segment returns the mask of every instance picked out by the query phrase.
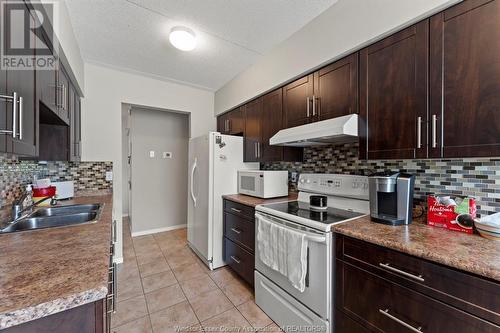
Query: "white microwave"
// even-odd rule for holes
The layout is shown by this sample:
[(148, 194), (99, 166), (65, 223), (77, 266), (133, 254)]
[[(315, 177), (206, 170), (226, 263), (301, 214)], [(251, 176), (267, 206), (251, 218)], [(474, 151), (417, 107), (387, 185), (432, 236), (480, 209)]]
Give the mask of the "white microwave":
[(243, 170), (238, 172), (238, 193), (261, 198), (270, 198), (286, 196), (288, 195), (288, 171), (275, 171), (253, 170)]

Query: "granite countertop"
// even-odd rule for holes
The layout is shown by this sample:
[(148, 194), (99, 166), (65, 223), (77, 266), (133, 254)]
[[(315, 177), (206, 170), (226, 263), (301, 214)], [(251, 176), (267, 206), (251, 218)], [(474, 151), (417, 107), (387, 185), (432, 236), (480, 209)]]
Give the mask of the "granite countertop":
[(408, 226), (390, 226), (372, 222), (368, 215), (360, 218), (332, 226), (332, 231), (365, 241), (452, 267), (498, 281), (500, 281), (500, 242), (487, 239), (475, 234), (471, 235), (439, 228), (427, 226), (422, 219), (415, 221)]
[(58, 205), (104, 203), (99, 220), (95, 223), (11, 233), (0, 235), (0, 330), (9, 327), (102, 299), (107, 295), (109, 256), (109, 246), (111, 239), (112, 207), (112, 195), (80, 197), (60, 203)]
[(245, 205), (249, 206), (254, 207), (261, 204), (267, 204), (276, 202), (291, 201), (297, 200), (298, 193), (294, 192), (290, 192), (288, 196), (285, 196), (276, 198), (264, 199), (250, 196), (241, 194), (237, 194), (225, 195), (221, 196), (225, 199), (229, 200)]

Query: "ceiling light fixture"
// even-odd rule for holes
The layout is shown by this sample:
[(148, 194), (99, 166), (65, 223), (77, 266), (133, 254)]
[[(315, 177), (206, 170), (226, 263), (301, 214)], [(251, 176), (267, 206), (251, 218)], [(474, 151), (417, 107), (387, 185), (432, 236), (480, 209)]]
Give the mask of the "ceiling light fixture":
[(169, 40), (172, 45), (178, 49), (185, 51), (189, 51), (193, 50), (196, 46), (196, 37), (194, 32), (190, 29), (185, 27), (177, 26), (172, 29), (169, 36)]

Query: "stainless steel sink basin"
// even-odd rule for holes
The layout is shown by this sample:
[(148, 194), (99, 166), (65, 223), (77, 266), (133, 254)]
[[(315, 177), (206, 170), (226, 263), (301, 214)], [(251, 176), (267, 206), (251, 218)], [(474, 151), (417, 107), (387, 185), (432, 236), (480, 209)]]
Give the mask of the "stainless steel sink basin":
[(67, 215), (97, 211), (101, 208), (99, 204), (85, 204), (83, 205), (75, 205), (56, 207), (39, 208), (30, 215), (30, 217), (41, 217), (58, 216)]
[(6, 233), (39, 229), (58, 227), (77, 225), (97, 221), (102, 207), (100, 204), (86, 204), (84, 205), (76, 205), (56, 207), (39, 208), (28, 216), (28, 217), (20, 219), (12, 223), (0, 230), (1, 233)]

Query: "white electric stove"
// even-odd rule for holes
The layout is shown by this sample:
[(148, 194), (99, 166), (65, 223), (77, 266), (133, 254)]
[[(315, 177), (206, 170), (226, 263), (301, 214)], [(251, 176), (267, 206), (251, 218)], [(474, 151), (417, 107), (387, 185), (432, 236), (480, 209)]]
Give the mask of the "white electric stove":
[[(287, 332), (312, 331), (329, 333), (333, 331), (332, 314), (333, 239), (331, 230), (332, 225), (345, 222), (365, 215), (369, 213), (369, 202), (368, 177), (338, 174), (300, 174), (298, 188), (300, 192), (296, 201), (260, 205), (256, 207), (256, 231), (260, 220), (265, 220), (302, 233), (307, 237), (307, 260), (306, 289), (302, 293), (294, 287), (287, 278), (266, 265), (260, 260), (258, 239), (255, 251), (255, 291), (256, 303), (277, 323)], [(327, 197), (327, 207), (320, 209), (309, 206), (309, 198), (313, 195), (322, 195)]]

